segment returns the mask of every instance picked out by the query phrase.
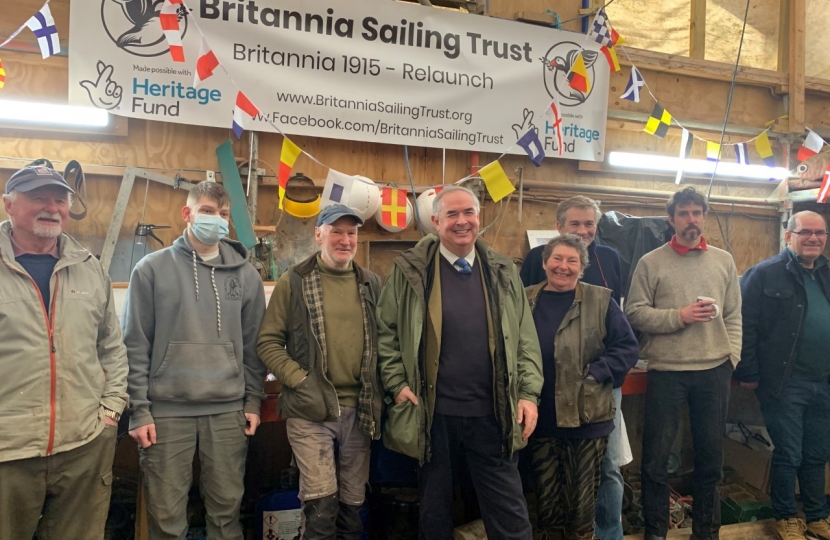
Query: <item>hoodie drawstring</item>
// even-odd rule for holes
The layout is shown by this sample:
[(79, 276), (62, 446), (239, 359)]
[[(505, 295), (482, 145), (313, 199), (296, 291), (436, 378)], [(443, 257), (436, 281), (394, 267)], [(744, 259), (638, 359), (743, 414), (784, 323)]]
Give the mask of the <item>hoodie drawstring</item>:
[(211, 279), (215, 295), (217, 311), (217, 332), (220, 337), (221, 335), (221, 311), (220, 300), (218, 290), (215, 279), (215, 268), (211, 268)]
[(194, 278), (195, 286), (196, 300), (199, 301), (199, 284), (197, 268), (197, 263), (196, 259), (197, 255), (195, 250), (191, 252), (192, 254), (192, 258)]
[[(219, 294), (215, 279), (215, 267), (211, 267), (211, 281), (215, 297), (217, 313), (217, 335), (221, 337), (221, 307)], [(200, 296), (199, 293), (199, 285), (197, 265), (196, 257), (197, 257), (195, 250), (191, 250), (192, 256), (194, 277), (196, 296), (196, 300), (198, 301)]]

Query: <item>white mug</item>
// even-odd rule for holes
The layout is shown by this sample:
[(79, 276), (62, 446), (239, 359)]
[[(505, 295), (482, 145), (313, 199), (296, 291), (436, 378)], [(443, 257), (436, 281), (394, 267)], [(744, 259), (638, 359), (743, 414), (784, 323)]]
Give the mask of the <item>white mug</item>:
[(715, 303), (715, 299), (710, 297), (702, 296), (697, 296), (697, 302), (704, 302), (712, 305), (715, 309), (715, 314), (711, 318), (713, 319), (720, 315), (720, 310), (719, 306)]

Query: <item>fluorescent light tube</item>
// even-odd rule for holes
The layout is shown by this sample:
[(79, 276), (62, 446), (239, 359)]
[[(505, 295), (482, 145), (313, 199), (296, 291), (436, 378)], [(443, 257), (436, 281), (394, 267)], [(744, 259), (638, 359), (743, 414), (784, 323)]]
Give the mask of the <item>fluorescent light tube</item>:
[(92, 107), (85, 107), (46, 103), (0, 99), (0, 121), (16, 123), (29, 123), (47, 125), (98, 127), (106, 127), (109, 122), (109, 115), (107, 111)]
[[(678, 169), (680, 158), (659, 155), (622, 152), (609, 152), (608, 164), (614, 167), (668, 172), (675, 173)], [(787, 179), (790, 173), (785, 167), (769, 167), (765, 165), (745, 165), (734, 162), (721, 161), (717, 167), (717, 177), (738, 178), (765, 181)], [(699, 176), (711, 175), (715, 168), (715, 162), (698, 159), (686, 159), (682, 161), (684, 173)]]

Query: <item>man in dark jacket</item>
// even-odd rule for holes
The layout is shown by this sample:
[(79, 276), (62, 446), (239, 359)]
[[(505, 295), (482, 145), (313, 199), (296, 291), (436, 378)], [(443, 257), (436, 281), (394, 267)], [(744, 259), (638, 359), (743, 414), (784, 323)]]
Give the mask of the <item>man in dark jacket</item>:
[[(616, 250), (608, 246), (598, 245), (595, 238), (601, 213), (598, 203), (592, 199), (579, 195), (563, 200), (557, 207), (557, 228), (560, 234), (570, 233), (578, 235), (587, 244), (588, 264), (583, 271), (582, 282), (610, 289), (615, 302), (620, 306), (622, 285), (620, 257)], [(624, 484), (621, 472), (623, 443), (622, 412), (621, 406), (623, 378), (615, 382), (613, 393), (616, 409), (614, 429), (608, 437), (608, 443), (603, 462), (599, 489), (596, 504), (596, 536), (605, 540), (623, 540), (623, 530), (621, 518), (624, 490)], [(544, 245), (530, 250), (523, 263), (520, 274), (525, 287), (529, 287), (548, 280), (542, 264)]]
[(243, 540), (243, 531), (239, 519), (248, 437), (253, 435), (258, 426), (266, 369), (256, 355), (256, 340), (266, 305), (260, 275), (248, 261), (248, 251), (238, 242), (227, 239), (230, 199), (223, 185), (204, 181), (191, 190), (181, 216), (187, 224), (184, 234), (170, 246), (142, 258), (132, 273), (121, 322), (129, 361), (128, 389), (131, 410), (130, 435), (140, 446), (140, 465), (147, 497), (150, 540), (184, 539), (188, 528), (187, 503), (192, 477), (193, 457), (198, 448), (201, 466), (200, 489), (205, 502), (207, 532), (211, 540)]
[(369, 472), (370, 440), (379, 438), (381, 401), (377, 376), (377, 330), (375, 308), (380, 290), (380, 277), (353, 262), (357, 246), (357, 231), (363, 220), (345, 205), (331, 205), (319, 214), (315, 237), (322, 250), (286, 272), (276, 283), (258, 340), (258, 352), (263, 361), (282, 383), (280, 406), (282, 415), (287, 418), (287, 433), (300, 474), (300, 498), (303, 502), (304, 528), (302, 537), (306, 540), (358, 540), (363, 529), (359, 511), (364, 501)]
[[(574, 196), (560, 202), (556, 210), (557, 229), (560, 234), (569, 233), (579, 235), (588, 247), (589, 263), (584, 272), (582, 282), (607, 288), (612, 291), (612, 296), (619, 306), (622, 288), (620, 256), (614, 248), (597, 244), (596, 235), (601, 213), (598, 202), (585, 196)], [(547, 280), (543, 266), (542, 255), (545, 245), (532, 248), (525, 257), (519, 274), (526, 288)], [(617, 540), (611, 537), (607, 540)]]
[[(830, 540), (830, 510), (824, 492), (824, 467), (830, 456), (830, 362), (827, 355), (826, 335), (830, 324), (830, 269), (827, 258), (822, 255), (827, 239), (827, 226), (823, 217), (815, 212), (805, 211), (793, 215), (787, 225), (786, 239), (788, 247), (779, 254), (749, 269), (741, 278), (743, 326), (742, 361), (733, 375), (744, 387), (755, 389), (774, 448), (771, 466), (770, 493), (779, 536), (784, 540), (802, 540), (805, 530), (817, 538)], [(807, 525), (796, 517), (795, 483), (798, 478)]]
[(539, 344), (528, 302), (513, 262), (478, 239), (480, 202), (470, 190), (462, 187), (445, 188), (433, 201), (433, 219), (439, 236), (429, 235), (396, 259), (378, 305), (379, 347), (379, 370), (389, 406), (384, 425), (384, 446), (419, 459), (420, 520), (419, 537), (423, 540), (451, 540), (453, 536), (453, 477), (458, 475), (461, 458), (465, 458), (482, 512), (487, 537), (493, 540), (531, 540), (532, 533), (514, 452), (525, 446), (536, 425), (538, 401), (543, 382)]

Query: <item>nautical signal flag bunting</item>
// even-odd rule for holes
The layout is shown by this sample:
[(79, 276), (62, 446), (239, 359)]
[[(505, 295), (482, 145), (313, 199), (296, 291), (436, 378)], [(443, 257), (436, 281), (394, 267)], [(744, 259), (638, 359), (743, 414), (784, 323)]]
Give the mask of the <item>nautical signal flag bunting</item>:
[(802, 162), (820, 152), (825, 143), (823, 139), (818, 134), (807, 128), (808, 133), (803, 144), (799, 150), (797, 156), (798, 161)]
[(196, 64), (194, 83), (194, 87), (196, 87), (203, 81), (213, 75), (215, 69), (220, 65), (218, 60), (214, 53), (210, 48), (204, 38), (202, 37), (200, 45), (200, 52)]
[(183, 8), (182, 0), (165, 0), (163, 5), (159, 14), (159, 20), (164, 35), (167, 41), (172, 60), (175, 62), (184, 62), (185, 60), (178, 17), (180, 8)]
[(515, 189), (498, 161), (494, 161), (479, 170), (479, 174), (484, 183), (487, 190), (494, 202), (497, 202), (514, 191)]
[(406, 228), (407, 224), (407, 191), (398, 188), (384, 187), (381, 192), (381, 220), (384, 225), (402, 228)]
[(232, 128), (238, 140), (241, 136), (244, 129), (244, 120), (246, 116), (252, 118), (260, 113), (259, 111), (240, 90), (237, 95), (233, 116)]
[(770, 167), (775, 167), (775, 162), (767, 131), (763, 131), (755, 140), (755, 146), (760, 156), (766, 165)]
[(58, 33), (47, 1), (39, 11), (28, 20), (25, 24), (35, 35), (41, 52), (44, 59), (50, 56), (57, 54), (61, 51)]
[(830, 164), (824, 174), (817, 198), (817, 202), (822, 204), (826, 204), (828, 199), (828, 195), (830, 195)]
[(721, 144), (711, 141), (707, 141), (707, 150), (706, 148), (707, 155), (706, 159), (709, 161), (718, 161), (720, 156), (721, 150)]
[(591, 86), (586, 66), (582, 52), (579, 52), (574, 60), (570, 71), (567, 76), (570, 87), (587, 94), (590, 90)]
[(644, 131), (661, 139), (663, 139), (671, 125), (672, 119), (672, 115), (657, 103), (655, 106), (646, 124)]
[(298, 157), (302, 152), (300, 148), (288, 138), (284, 136), (281, 152), (279, 169), (278, 174), (279, 194), (279, 208), (283, 209), (283, 201), (285, 197), (285, 192), (290, 175), (295, 162)]

